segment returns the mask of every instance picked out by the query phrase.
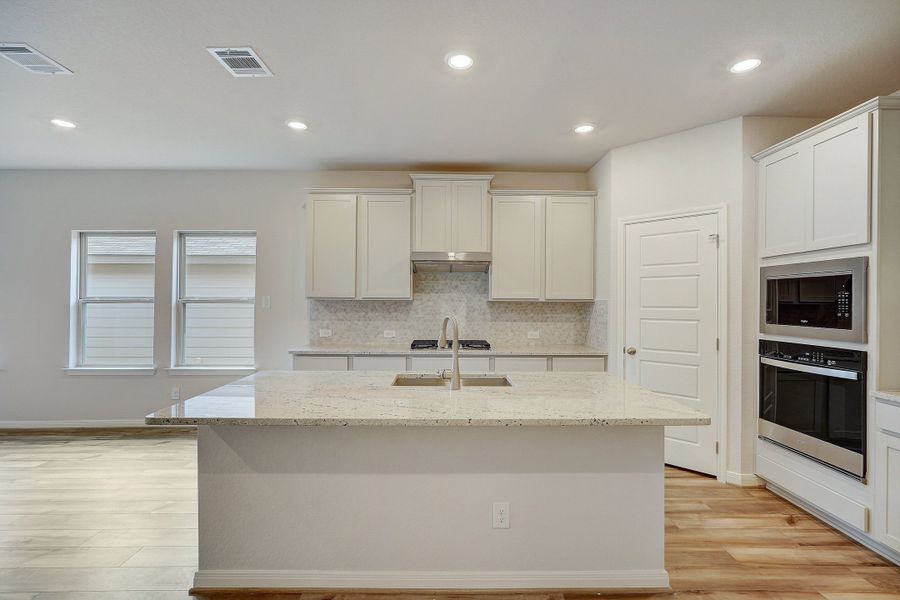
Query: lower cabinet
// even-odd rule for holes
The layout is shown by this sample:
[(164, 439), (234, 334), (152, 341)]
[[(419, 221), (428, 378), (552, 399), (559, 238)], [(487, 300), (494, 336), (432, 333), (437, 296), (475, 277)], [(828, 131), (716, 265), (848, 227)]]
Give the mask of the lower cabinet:
[(499, 373), (520, 372), (545, 372), (549, 370), (548, 367), (549, 359), (546, 357), (511, 357), (499, 356), (494, 359), (495, 363), (495, 371)]
[(606, 358), (601, 356), (586, 356), (582, 357), (552, 357), (552, 370), (555, 372), (578, 371), (590, 371), (599, 372), (606, 371)]
[[(452, 368), (452, 358), (449, 356), (444, 357), (440, 356), (428, 356), (426, 357), (411, 357), (410, 362), (411, 366), (410, 370), (414, 372), (429, 372), (443, 370)], [(461, 372), (477, 373), (490, 371), (490, 357), (461, 357), (459, 358)]]
[(347, 371), (349, 367), (349, 356), (319, 356), (295, 355), (293, 359), (293, 370), (298, 371)]
[(874, 526), (875, 534), (879, 541), (900, 553), (900, 406), (880, 402), (876, 402), (876, 425), (880, 428), (875, 435), (875, 454), (874, 458), (875, 468), (876, 501), (874, 515)]
[(351, 361), (353, 371), (383, 371), (406, 372), (406, 356), (352, 356)]

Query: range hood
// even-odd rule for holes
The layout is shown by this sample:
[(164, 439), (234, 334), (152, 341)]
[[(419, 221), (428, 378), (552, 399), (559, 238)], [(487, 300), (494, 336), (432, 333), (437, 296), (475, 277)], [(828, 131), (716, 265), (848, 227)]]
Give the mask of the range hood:
[(413, 252), (411, 256), (414, 272), (487, 272), (491, 261), (491, 254), (487, 252)]

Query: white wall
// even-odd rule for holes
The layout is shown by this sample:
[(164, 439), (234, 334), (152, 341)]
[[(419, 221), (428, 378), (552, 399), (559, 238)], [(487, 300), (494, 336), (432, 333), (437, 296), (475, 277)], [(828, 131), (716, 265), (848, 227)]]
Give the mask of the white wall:
[[(256, 362), (260, 369), (290, 369), (287, 348), (307, 342), (307, 304), (304, 294), (303, 204), (305, 187), (411, 187), (407, 172), (318, 172), (312, 173), (249, 171), (0, 171), (0, 415), (0, 426), (31, 424), (38, 425), (68, 421), (133, 421), (169, 402), (171, 387), (180, 386), (183, 399), (234, 379), (226, 376), (170, 376), (163, 369), (170, 365), (172, 232), (181, 229), (254, 230), (258, 231), (257, 296), (271, 295), (272, 309), (256, 308)], [(61, 370), (68, 364), (70, 234), (72, 230), (149, 230), (157, 232), (156, 295), (154, 343), (159, 370), (155, 376), (69, 376)], [(582, 173), (497, 173), (494, 186), (500, 188), (586, 189), (587, 177)]]
[(755, 285), (747, 287), (756, 278), (755, 259), (755, 175), (749, 155), (814, 124), (818, 120), (762, 118), (737, 118), (612, 150), (597, 163), (588, 174), (590, 188), (598, 190), (601, 208), (605, 202), (609, 208), (598, 210), (598, 281), (608, 281), (610, 370), (621, 373), (621, 354), (614, 351), (623, 346), (615, 325), (622, 310), (617, 301), (616, 268), (618, 260), (618, 224), (621, 219), (696, 208), (727, 206), (728, 226), (720, 233), (726, 246), (729, 276), (727, 286), (729, 312), (728, 319), (728, 470), (737, 473), (752, 473), (753, 445), (755, 426), (755, 390), (746, 392), (745, 379), (755, 377), (756, 321), (750, 324), (747, 311), (755, 312)]

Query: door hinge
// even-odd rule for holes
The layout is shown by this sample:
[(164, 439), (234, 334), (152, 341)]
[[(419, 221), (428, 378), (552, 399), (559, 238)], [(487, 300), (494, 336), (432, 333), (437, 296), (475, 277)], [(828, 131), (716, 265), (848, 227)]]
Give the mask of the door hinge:
[(720, 239), (719, 234), (710, 234), (708, 237), (709, 240), (715, 242), (717, 248), (718, 248), (720, 243)]
[(719, 452), (719, 444), (718, 440), (715, 444), (715, 452), (718, 456)]
[(717, 338), (716, 341), (716, 350), (718, 351), (720, 348), (720, 338)]

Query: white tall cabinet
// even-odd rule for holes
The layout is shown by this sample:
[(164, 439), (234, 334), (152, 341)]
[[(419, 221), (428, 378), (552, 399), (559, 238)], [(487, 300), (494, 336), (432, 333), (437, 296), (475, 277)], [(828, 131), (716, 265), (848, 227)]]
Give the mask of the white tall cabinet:
[(523, 192), (493, 192), (492, 260), (490, 282), (490, 296), (492, 300), (530, 300), (589, 301), (594, 299), (595, 199), (592, 193), (544, 194)]
[(412, 275), (410, 259), (411, 227), (411, 193), (406, 190), (379, 190), (338, 193), (316, 190), (309, 192), (307, 200), (307, 261), (306, 288), (307, 296), (312, 298), (381, 299), (410, 299), (412, 295)]
[(491, 206), (488, 190), (493, 175), (412, 174), (415, 187), (414, 217), (415, 221), (413, 250), (419, 252), (491, 252)]

